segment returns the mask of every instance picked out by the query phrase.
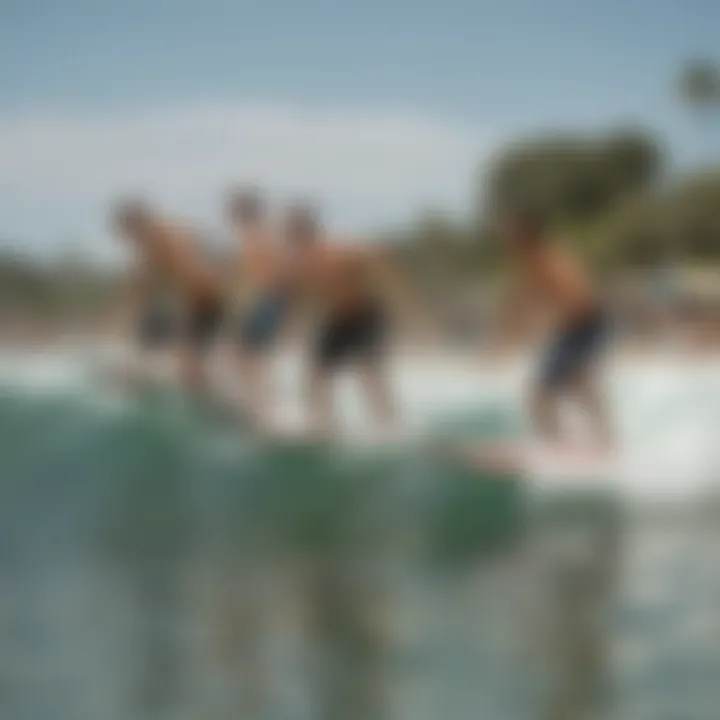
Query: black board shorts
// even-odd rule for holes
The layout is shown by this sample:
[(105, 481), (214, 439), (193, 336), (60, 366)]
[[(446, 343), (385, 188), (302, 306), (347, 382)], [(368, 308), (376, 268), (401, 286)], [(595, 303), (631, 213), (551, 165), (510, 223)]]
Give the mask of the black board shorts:
[(186, 333), (186, 340), (194, 349), (205, 350), (215, 342), (223, 327), (225, 313), (222, 301), (217, 297), (193, 301), (188, 309)]
[(349, 362), (371, 362), (380, 358), (384, 349), (387, 329), (386, 314), (377, 303), (369, 303), (350, 313), (336, 313), (329, 315), (320, 327), (315, 344), (314, 359), (315, 365), (325, 370), (334, 369)]
[(177, 314), (166, 307), (150, 305), (142, 312), (137, 326), (136, 337), (137, 344), (144, 350), (159, 350), (164, 349), (176, 342), (179, 338), (180, 323)]
[(571, 382), (576, 373), (589, 365), (604, 349), (608, 333), (608, 322), (604, 312), (599, 309), (594, 309), (560, 330), (552, 342), (540, 373), (540, 383), (543, 388), (555, 391)]

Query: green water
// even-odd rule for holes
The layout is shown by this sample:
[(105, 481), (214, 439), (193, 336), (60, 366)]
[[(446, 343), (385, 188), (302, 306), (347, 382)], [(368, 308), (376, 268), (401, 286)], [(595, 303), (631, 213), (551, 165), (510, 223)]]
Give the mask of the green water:
[[(114, 404), (94, 394), (65, 392), (45, 395), (6, 391), (0, 400), (0, 564), (6, 580), (0, 593), (0, 711), (3, 718), (251, 717), (304, 718), (535, 718), (555, 704), (570, 708), (593, 704), (606, 670), (578, 673), (573, 666), (589, 642), (578, 619), (574, 646), (534, 667), (520, 651), (533, 605), (551, 596), (555, 618), (580, 604), (610, 603), (619, 516), (613, 499), (565, 496), (530, 505), (524, 478), (478, 472), (411, 445), (375, 452), (257, 443), (216, 419), (188, 410), (177, 397), (155, 393), (133, 402)], [(443, 432), (488, 437), (505, 436), (518, 431), (502, 408), (485, 408), (442, 425)], [(639, 706), (660, 689), (644, 690), (625, 673), (618, 682), (627, 707)], [(552, 545), (576, 548), (585, 542), (592, 560), (565, 562)], [(220, 621), (223, 652), (203, 641), (203, 628)], [(552, 665), (562, 677), (549, 679), (536, 669)], [(638, 625), (621, 614), (633, 611), (619, 605), (620, 622)]]

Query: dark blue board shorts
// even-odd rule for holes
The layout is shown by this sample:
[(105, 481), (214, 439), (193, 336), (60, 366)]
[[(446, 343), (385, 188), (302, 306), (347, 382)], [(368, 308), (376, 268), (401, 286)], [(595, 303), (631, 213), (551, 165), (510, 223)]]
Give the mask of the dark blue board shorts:
[(286, 293), (282, 292), (268, 294), (257, 300), (244, 317), (240, 320), (236, 338), (239, 345), (248, 350), (258, 351), (268, 348), (276, 339), (280, 331), (288, 309), (289, 299)]
[(540, 374), (540, 386), (552, 392), (563, 387), (573, 380), (576, 374), (584, 369), (599, 356), (605, 346), (608, 335), (608, 321), (603, 311), (595, 309), (580, 317), (567, 326), (559, 330), (552, 342), (543, 363)]

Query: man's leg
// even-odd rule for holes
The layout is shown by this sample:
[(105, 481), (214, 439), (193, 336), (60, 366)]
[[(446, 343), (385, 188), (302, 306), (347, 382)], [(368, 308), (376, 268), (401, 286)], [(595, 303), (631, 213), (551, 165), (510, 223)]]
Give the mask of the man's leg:
[(562, 440), (562, 436), (559, 407), (561, 392), (567, 381), (568, 365), (567, 340), (563, 336), (556, 338), (545, 360), (530, 396), (529, 403), (529, 410), (532, 423), (535, 433), (545, 442), (556, 443)]
[(333, 372), (328, 368), (316, 363), (310, 372), (306, 385), (306, 397), (309, 416), (310, 432), (323, 438), (332, 435), (335, 427), (335, 419), (332, 386)]
[(544, 441), (559, 442), (562, 438), (559, 417), (559, 396), (557, 391), (551, 386), (544, 383), (538, 383), (531, 394), (529, 405), (531, 420), (535, 431)]
[(222, 320), (222, 309), (219, 303), (211, 302), (206, 304), (192, 308), (189, 314), (185, 340), (180, 351), (180, 357), (181, 379), (186, 390), (194, 396), (205, 396), (209, 390), (208, 366), (208, 354), (221, 328)]
[(208, 382), (203, 354), (200, 348), (193, 342), (185, 342), (180, 352), (180, 373), (182, 385), (188, 393), (194, 396), (199, 396), (204, 394), (208, 387)]
[(397, 408), (391, 384), (389, 369), (386, 362), (380, 359), (373, 359), (362, 364), (359, 369), (359, 375), (367, 402), (374, 421), (377, 425), (386, 429), (390, 429), (394, 427), (397, 421)]
[(373, 421), (384, 429), (393, 429), (397, 421), (397, 410), (391, 380), (387, 349), (388, 333), (390, 329), (386, 320), (384, 309), (378, 306), (370, 306), (355, 328), (353, 336), (353, 350), (357, 355), (360, 362), (358, 367), (361, 384)]
[(348, 339), (347, 326), (337, 318), (330, 317), (321, 328), (312, 346), (310, 371), (306, 381), (305, 392), (311, 433), (322, 438), (333, 436), (336, 426), (336, 420), (334, 404), (333, 381), (338, 368), (346, 358), (348, 350)]
[(242, 385), (242, 397), (253, 424), (262, 429), (267, 427), (270, 421), (268, 395), (268, 374), (265, 366), (268, 361), (267, 354), (241, 347), (236, 354), (236, 363)]
[(125, 379), (131, 387), (135, 388), (175, 379), (178, 373), (177, 360), (177, 346), (180, 339), (178, 332), (177, 319), (168, 313), (151, 308), (140, 319), (135, 342), (135, 348), (129, 360)]
[(593, 435), (596, 441), (606, 450), (611, 449), (614, 445), (614, 434), (606, 399), (603, 393), (597, 371), (593, 366), (589, 365), (576, 371), (572, 384), (572, 395), (587, 414), (591, 422)]
[(237, 364), (241, 377), (244, 399), (253, 422), (261, 429), (270, 427), (270, 375), (267, 366), (270, 361), (274, 345), (281, 328), (286, 308), (285, 298), (269, 292), (264, 298), (257, 301), (249, 310), (238, 329), (237, 344)]

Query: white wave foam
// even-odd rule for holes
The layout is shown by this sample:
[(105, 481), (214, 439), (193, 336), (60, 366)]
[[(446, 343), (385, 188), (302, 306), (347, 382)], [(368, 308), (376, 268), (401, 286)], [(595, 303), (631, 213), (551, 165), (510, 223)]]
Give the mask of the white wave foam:
[[(609, 368), (609, 393), (622, 444), (619, 462), (619, 475), (623, 491), (633, 497), (686, 498), (718, 486), (720, 473), (720, 363), (691, 364), (660, 358), (651, 362), (627, 364), (617, 362)], [(522, 420), (522, 395), (529, 368), (527, 361), (492, 370), (462, 360), (419, 355), (397, 360), (395, 376), (402, 407), (410, 429), (420, 429), (442, 412), (471, 410), (501, 403)], [(0, 384), (32, 393), (45, 393), (75, 391), (86, 395), (92, 386), (90, 367), (117, 355), (117, 348), (87, 348), (82, 352), (70, 349), (48, 353), (5, 355), (0, 361)], [(302, 419), (300, 387), (303, 365), (298, 355), (286, 354), (277, 359), (276, 395), (280, 401), (278, 413), (283, 423), (297, 425)], [(350, 433), (364, 433), (362, 404), (350, 378), (342, 378), (338, 387), (342, 419)], [(217, 379), (220, 389), (231, 389), (236, 383), (229, 368), (220, 364)]]

